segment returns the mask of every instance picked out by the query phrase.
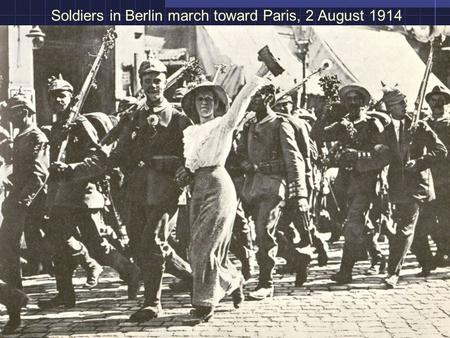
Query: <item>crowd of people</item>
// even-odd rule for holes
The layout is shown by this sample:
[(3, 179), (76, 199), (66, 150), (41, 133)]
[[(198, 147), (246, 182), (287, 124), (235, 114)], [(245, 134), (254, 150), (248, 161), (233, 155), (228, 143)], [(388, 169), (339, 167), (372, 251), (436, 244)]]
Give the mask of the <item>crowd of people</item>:
[[(27, 97), (20, 93), (2, 103), (0, 154), (12, 167), (12, 174), (2, 183), (8, 193), (2, 205), (3, 222), (0, 228), (0, 302), (6, 306), (10, 318), (3, 330), (4, 334), (14, 332), (21, 324), (20, 314), (28, 299), (22, 289), (21, 266), (21, 236), (25, 232), (26, 246), (32, 253), (29, 260), (35, 271), (51, 273), (55, 277), (57, 293), (54, 298), (37, 300), (40, 309), (75, 307), (76, 293), (72, 280), (75, 269), (80, 266), (86, 271), (86, 288), (96, 287), (104, 266), (111, 266), (128, 286), (128, 299), (136, 299), (143, 281), (144, 290), (142, 307), (130, 316), (131, 321), (144, 322), (162, 315), (161, 297), (163, 276), (166, 271), (180, 279), (171, 285), (174, 290), (191, 293), (192, 311), (188, 322), (194, 324), (209, 321), (222, 298), (230, 294), (235, 308), (239, 308), (244, 300), (244, 283), (255, 274), (253, 256), (259, 269), (257, 287), (247, 295), (254, 300), (265, 299), (274, 295), (274, 274), (277, 255), (286, 260), (283, 272), (296, 274), (295, 286), (300, 287), (307, 281), (309, 264), (315, 256), (319, 265), (327, 265), (327, 245), (320, 234), (326, 223), (335, 240), (344, 235), (344, 244), (339, 271), (330, 278), (337, 284), (351, 283), (353, 264), (370, 256), (371, 264), (368, 273), (383, 273), (387, 268), (386, 287), (393, 288), (397, 285), (406, 254), (411, 249), (422, 269), (420, 275), (426, 277), (435, 267), (446, 265), (450, 249), (449, 205), (450, 197), (450, 175), (447, 148), (450, 144), (450, 116), (444, 107), (450, 103), (450, 95), (444, 88), (435, 87), (425, 97), (432, 111), (415, 123), (407, 109), (406, 97), (397, 86), (384, 86), (381, 103), (374, 106), (370, 92), (359, 83), (344, 84), (338, 90), (339, 102), (330, 102), (319, 116), (296, 105), (290, 95), (279, 97), (267, 74), (274, 72), (273, 65), (263, 64), (232, 101), (221, 86), (205, 81), (188, 89), (178, 88), (171, 103), (165, 96), (168, 69), (159, 59), (151, 58), (140, 65), (139, 74), (144, 99), (123, 101), (116, 117), (100, 113), (83, 114), (68, 123), (74, 92), (72, 85), (61, 77), (50, 79), (48, 90), (48, 105), (57, 119), (50, 127), (37, 127), (33, 106)], [(376, 241), (381, 234), (389, 238), (389, 255), (387, 262)], [(239, 270), (228, 257), (231, 251), (241, 263)], [(437, 250), (433, 256), (428, 236), (435, 242)], [(337, 174), (329, 174), (337, 167)]]

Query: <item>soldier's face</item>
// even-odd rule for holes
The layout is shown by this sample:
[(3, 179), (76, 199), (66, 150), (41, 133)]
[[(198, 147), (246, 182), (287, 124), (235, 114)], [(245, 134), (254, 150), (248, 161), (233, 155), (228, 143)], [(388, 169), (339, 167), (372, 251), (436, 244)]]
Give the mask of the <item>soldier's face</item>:
[(358, 92), (354, 91), (350, 91), (344, 98), (343, 103), (349, 113), (359, 113), (360, 109), (364, 106), (364, 99), (362, 95)]
[(387, 106), (387, 110), (392, 117), (399, 120), (403, 119), (406, 113), (406, 103), (405, 101), (401, 101), (401, 102), (391, 105)]
[(284, 103), (277, 104), (274, 109), (276, 111), (284, 114), (288, 114), (288, 115), (292, 114), (293, 108), (293, 104), (290, 102), (282, 102)]
[(10, 113), (8, 121), (11, 122), (15, 129), (16, 128), (21, 129), (25, 126), (27, 121), (27, 117), (31, 115), (29, 113), (28, 115), (28, 110), (23, 108), (14, 108)]
[(249, 106), (249, 110), (252, 111), (257, 112), (265, 109), (265, 96), (262, 94), (258, 92), (252, 97), (252, 99)]
[(444, 110), (445, 100), (445, 98), (441, 95), (432, 95), (429, 100), (428, 102), (430, 107), (433, 111), (434, 112), (435, 110), (442, 111)]
[(201, 121), (206, 121), (211, 120), (214, 116), (214, 109), (216, 108), (215, 99), (214, 95), (212, 91), (202, 89), (204, 90), (199, 90), (195, 97), (195, 106), (196, 110), (199, 115)]
[(64, 112), (69, 107), (72, 97), (72, 93), (68, 91), (53, 91), (49, 93), (49, 105), (51, 110), (56, 114)]
[(141, 86), (147, 98), (151, 102), (156, 102), (160, 101), (163, 97), (164, 92), (166, 85), (166, 73), (151, 72), (147, 74), (144, 74), (141, 78)]

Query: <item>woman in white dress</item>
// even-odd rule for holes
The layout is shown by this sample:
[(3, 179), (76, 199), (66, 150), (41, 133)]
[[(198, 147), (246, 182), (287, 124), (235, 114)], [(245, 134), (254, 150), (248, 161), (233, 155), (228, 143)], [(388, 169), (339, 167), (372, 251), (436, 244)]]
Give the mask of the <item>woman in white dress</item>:
[(235, 189), (232, 181), (224, 166), (232, 144), (233, 132), (243, 117), (250, 100), (262, 82), (262, 78), (268, 71), (264, 64), (258, 72), (256, 77), (245, 85), (229, 108), (227, 95), (222, 87), (209, 83), (202, 84), (189, 91), (182, 100), (182, 107), (186, 114), (194, 121), (195, 125), (189, 127), (184, 130), (184, 154), (186, 161), (186, 166), (194, 177), (190, 210), (190, 244), (189, 257), (193, 273), (192, 316), (200, 322), (209, 320), (213, 315), (215, 307), (224, 296), (231, 294), (235, 308), (238, 308), (244, 299), (243, 290), (243, 279), (227, 256), (237, 205), (237, 199)]

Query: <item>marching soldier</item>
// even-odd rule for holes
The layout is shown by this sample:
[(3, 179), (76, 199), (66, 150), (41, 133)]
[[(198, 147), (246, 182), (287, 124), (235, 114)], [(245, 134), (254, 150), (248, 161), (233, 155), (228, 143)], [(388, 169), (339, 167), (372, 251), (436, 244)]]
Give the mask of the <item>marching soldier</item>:
[(183, 130), (192, 123), (187, 116), (174, 108), (163, 96), (166, 84), (166, 76), (167, 70), (164, 64), (158, 60), (153, 58), (140, 64), (139, 73), (142, 88), (147, 100), (133, 113), (133, 117), (119, 138), (117, 148), (111, 156), (110, 161), (121, 167), (126, 177), (127, 182), (127, 202), (129, 213), (126, 223), (130, 239), (130, 245), (137, 262), (141, 270), (145, 289), (143, 307), (131, 316), (130, 320), (139, 322), (146, 321), (162, 315), (161, 298), (162, 281), (166, 258), (173, 249), (168, 245), (167, 240), (174, 222), (170, 222), (177, 209), (178, 199), (182, 191), (175, 182), (175, 171), (184, 165), (183, 156)]
[[(250, 109), (256, 112), (255, 118), (247, 123), (244, 129), (239, 153), (242, 160), (242, 165), (246, 171), (246, 177), (242, 193), (243, 199), (250, 207), (249, 211), (255, 223), (257, 250), (256, 258), (260, 268), (259, 281), (256, 290), (250, 293), (251, 298), (258, 300), (273, 296), (273, 273), (277, 251), (277, 244), (275, 235), (282, 208), (286, 202), (292, 204), (291, 211), (299, 222), (307, 222), (307, 215), (309, 210), (308, 199), (308, 189), (306, 183), (305, 160), (298, 148), (295, 136), (295, 130), (287, 119), (277, 115), (269, 108), (274, 98), (274, 87), (270, 85), (262, 88), (253, 96)], [(297, 270), (299, 279), (304, 279), (307, 264), (310, 260), (310, 253), (301, 252), (301, 248), (291, 248), (296, 252), (298, 265)], [(305, 224), (301, 227), (305, 229)]]
[(58, 292), (57, 296), (49, 300), (42, 300), (38, 302), (38, 306), (43, 309), (61, 306), (68, 308), (75, 306), (75, 293), (72, 281), (73, 272), (77, 265), (81, 264), (88, 272), (88, 280), (95, 285), (103, 268), (88, 253), (92, 253), (102, 264), (112, 266), (128, 284), (128, 295), (131, 300), (135, 298), (139, 288), (139, 269), (112, 246), (103, 235), (106, 226), (103, 219), (103, 213), (105, 206), (105, 197), (101, 191), (101, 185), (104, 175), (89, 177), (85, 171), (80, 175), (76, 175), (66, 163), (56, 161), (60, 146), (67, 137), (68, 143), (64, 156), (67, 163), (76, 163), (82, 161), (96, 146), (99, 140), (96, 130), (86, 117), (80, 116), (71, 127), (66, 125), (70, 111), (69, 106), (72, 99), (73, 86), (61, 78), (52, 78), (49, 87), (49, 104), (53, 112), (57, 114), (58, 121), (52, 125), (50, 137), (50, 158), (52, 162), (51, 175), (49, 181), (48, 203), (50, 222), (49, 231), (55, 250), (61, 250), (54, 253), (54, 262), (56, 283)]
[(10, 318), (3, 330), (4, 334), (14, 332), (20, 325), (20, 309), (26, 305), (28, 300), (25, 294), (21, 292), (22, 286), (20, 263), (20, 242), (28, 214), (33, 213), (34, 203), (42, 194), (48, 176), (49, 158), (47, 136), (36, 126), (34, 118), (35, 113), (29, 100), (24, 96), (19, 94), (8, 100), (4, 117), (13, 127), (18, 129), (19, 134), (14, 139), (12, 158), (13, 172), (8, 178), (9, 193), (2, 205), (3, 222), (0, 228), (0, 258), (1, 278), (6, 283), (0, 282), (0, 302), (6, 306)]
[(385, 130), (385, 143), (389, 148), (389, 168), (387, 176), (389, 187), (389, 193), (390, 199), (393, 204), (393, 219), (396, 225), (396, 234), (390, 238), (388, 269), (388, 275), (384, 281), (389, 288), (394, 288), (397, 284), (405, 257), (412, 243), (417, 222), (419, 217), (421, 204), (436, 199), (430, 167), (447, 156), (447, 151), (444, 144), (424, 121), (420, 121), (413, 132), (409, 132), (412, 120), (406, 113), (406, 102), (405, 95), (398, 89), (385, 86), (383, 98), (387, 111), (392, 116), (392, 122)]
[[(441, 266), (447, 263), (445, 257), (450, 255), (450, 210), (448, 207), (450, 204), (450, 173), (449, 171), (450, 163), (448, 155), (445, 159), (436, 161), (431, 168), (434, 184), (436, 196), (436, 200), (424, 204), (418, 221), (415, 237), (412, 246), (412, 250), (416, 255), (422, 269), (420, 276), (426, 277), (435, 266)], [(432, 115), (425, 119), (428, 124), (448, 150), (450, 146), (450, 114), (445, 111), (445, 105), (450, 104), (450, 93), (441, 86), (435, 86), (425, 97), (431, 109)], [(433, 258), (428, 239), (429, 233), (436, 244), (437, 250)]]
[[(340, 268), (339, 272), (330, 278), (339, 284), (351, 283), (353, 266), (357, 261), (367, 259), (366, 250), (370, 251), (371, 257), (382, 267), (384, 258), (377, 247), (367, 247), (367, 240), (364, 234), (368, 211), (371, 203), (375, 198), (375, 187), (379, 173), (387, 161), (383, 155), (386, 151), (385, 147), (381, 147), (384, 125), (379, 119), (369, 115), (361, 109), (368, 105), (371, 97), (367, 89), (356, 83), (342, 86), (339, 91), (339, 96), (343, 104), (341, 109), (345, 109), (346, 114), (336, 122), (323, 127), (323, 131), (320, 137), (322, 141), (338, 141), (338, 146), (343, 148), (336, 154), (335, 163), (339, 168), (338, 176), (345, 184), (348, 203), (347, 215), (344, 225), (344, 245)], [(385, 121), (390, 120), (386, 115)], [(321, 126), (316, 124), (315, 129)], [(369, 242), (374, 245), (374, 241)]]
[(67, 170), (73, 174), (88, 173), (92, 176), (109, 168), (120, 167), (125, 176), (127, 213), (125, 222), (130, 241), (132, 256), (140, 267), (145, 289), (144, 302), (141, 309), (131, 315), (130, 320), (137, 322), (147, 321), (162, 315), (161, 298), (162, 282), (166, 259), (174, 250), (168, 245), (168, 237), (175, 222), (170, 222), (177, 210), (178, 198), (182, 190), (177, 185), (175, 173), (180, 168), (184, 168), (183, 151), (183, 130), (192, 123), (189, 118), (175, 109), (164, 97), (167, 69), (161, 61), (153, 58), (140, 64), (139, 73), (142, 89), (147, 99), (120, 122), (120, 133), (116, 147), (108, 157), (100, 151), (78, 163), (71, 164)]
[[(279, 114), (287, 118), (295, 129), (298, 146), (305, 159), (306, 168), (307, 182), (309, 193), (308, 197), (310, 205), (313, 205), (313, 193), (316, 176), (314, 172), (315, 168), (313, 162), (317, 157), (317, 148), (315, 142), (311, 140), (309, 136), (311, 129), (310, 120), (311, 122), (311, 114), (305, 109), (300, 109), (294, 110), (292, 97), (288, 95), (280, 99), (275, 105), (274, 110)], [(316, 235), (316, 229), (310, 224), (305, 224), (308, 228), (303, 230), (303, 234), (296, 234), (295, 227), (290, 223), (297, 221), (290, 219), (291, 213), (287, 210), (282, 216), (279, 223), (278, 235), (285, 234), (284, 238), (280, 237), (283, 241), (287, 240), (294, 241), (297, 235), (305, 237), (300, 239), (314, 246), (318, 254), (318, 262), (320, 266), (326, 265), (328, 260), (327, 247), (323, 240)], [(287, 262), (286, 267), (289, 272), (289, 266), (295, 265), (295, 261), (291, 263), (293, 257), (289, 257), (289, 255), (283, 255)]]

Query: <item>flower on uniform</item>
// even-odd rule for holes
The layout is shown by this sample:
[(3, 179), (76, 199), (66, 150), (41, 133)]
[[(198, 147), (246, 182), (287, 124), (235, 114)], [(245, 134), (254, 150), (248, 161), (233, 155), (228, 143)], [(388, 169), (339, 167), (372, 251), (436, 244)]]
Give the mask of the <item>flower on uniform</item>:
[(148, 122), (151, 127), (156, 127), (159, 123), (160, 119), (157, 115), (153, 114), (151, 115), (147, 118)]

